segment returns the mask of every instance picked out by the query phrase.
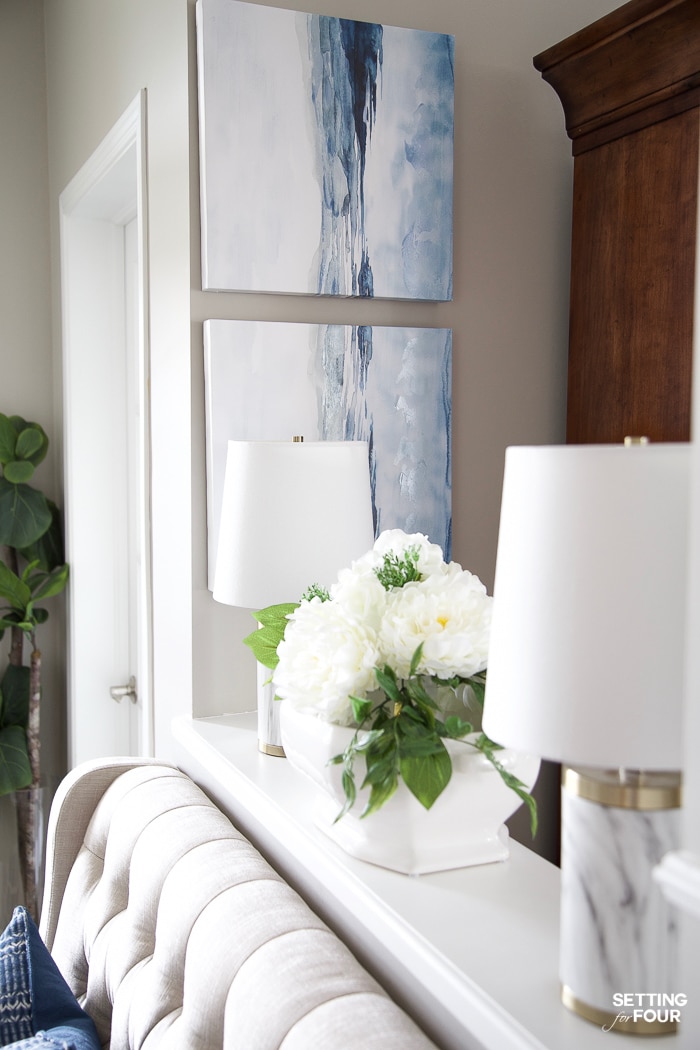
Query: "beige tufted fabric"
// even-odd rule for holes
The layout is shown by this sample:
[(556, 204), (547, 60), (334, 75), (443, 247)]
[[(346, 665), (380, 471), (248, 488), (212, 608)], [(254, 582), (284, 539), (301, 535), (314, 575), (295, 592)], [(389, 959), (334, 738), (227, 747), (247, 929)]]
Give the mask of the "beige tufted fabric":
[(364, 969), (339, 940), (186, 775), (173, 767), (148, 761), (116, 760), (82, 765), (63, 781), (52, 807), (47, 850), (47, 874), (41, 932), (64, 976), (96, 1023), (104, 1047), (119, 1050), (428, 1050), (435, 1047)]

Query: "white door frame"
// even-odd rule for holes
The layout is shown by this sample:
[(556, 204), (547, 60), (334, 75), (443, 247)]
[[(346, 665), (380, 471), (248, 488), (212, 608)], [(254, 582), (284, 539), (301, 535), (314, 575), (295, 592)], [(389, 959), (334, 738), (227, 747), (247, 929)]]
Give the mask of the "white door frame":
[[(68, 597), (68, 740), (70, 765), (102, 755), (119, 753), (148, 755), (153, 753), (151, 546), (150, 541), (150, 447), (147, 288), (146, 93), (142, 91), (59, 197), (62, 276), (66, 557), (71, 567)], [(109, 695), (109, 686), (125, 685), (132, 673), (137, 679), (138, 701), (116, 703)], [(126, 228), (136, 226), (131, 293), (126, 290)], [(92, 628), (85, 610), (94, 608)], [(113, 444), (121, 426), (124, 440)], [(131, 666), (127, 665), (123, 653), (131, 653)]]

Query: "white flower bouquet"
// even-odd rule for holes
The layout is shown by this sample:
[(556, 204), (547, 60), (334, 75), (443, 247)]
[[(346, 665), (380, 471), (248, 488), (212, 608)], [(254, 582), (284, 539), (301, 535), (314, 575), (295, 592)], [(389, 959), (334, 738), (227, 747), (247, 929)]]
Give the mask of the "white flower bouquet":
[(341, 572), (329, 592), (314, 584), (299, 603), (273, 606), (253, 614), (262, 627), (245, 639), (261, 663), (272, 670), (276, 694), (298, 709), (335, 724), (356, 728), (349, 746), (331, 761), (343, 766), (342, 780), (346, 801), (338, 820), (352, 807), (356, 799), (355, 762), (361, 755), (367, 769), (362, 785), (371, 789), (362, 817), (377, 810), (394, 794), (400, 778), (427, 810), (451, 780), (452, 762), (443, 740), (458, 740), (486, 755), (506, 783), (529, 807), (533, 834), (536, 828), (536, 806), (525, 785), (501, 766), (496, 755), (500, 747), (480, 731), (487, 663), (492, 599), (479, 579), (455, 562), (445, 563), (441, 549), (421, 534), (409, 535), (398, 529), (383, 532), (368, 553)]

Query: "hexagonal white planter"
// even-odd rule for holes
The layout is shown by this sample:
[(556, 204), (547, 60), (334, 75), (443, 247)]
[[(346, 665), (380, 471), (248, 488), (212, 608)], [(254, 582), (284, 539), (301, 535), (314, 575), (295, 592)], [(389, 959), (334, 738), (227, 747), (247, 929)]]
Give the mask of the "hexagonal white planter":
[[(319, 789), (314, 821), (320, 829), (349, 854), (377, 865), (408, 874), (418, 874), (504, 860), (508, 857), (508, 832), (503, 823), (521, 804), (515, 793), (506, 787), (498, 773), (482, 754), (461, 741), (445, 741), (454, 765), (451, 780), (430, 810), (426, 810), (401, 781), (396, 792), (380, 810), (365, 818), (360, 817), (369, 795), (368, 789), (359, 790), (356, 804), (341, 820), (335, 822), (345, 800), (341, 782), (341, 766), (327, 764), (331, 758), (343, 752), (353, 734), (353, 730), (325, 722), (312, 715), (299, 712), (283, 701), (281, 705), (281, 729), (283, 746), (289, 762), (313, 781)], [(499, 761), (531, 789), (537, 777), (540, 763), (538, 758), (503, 748), (498, 754)], [(359, 759), (355, 767), (358, 788), (365, 774)]]

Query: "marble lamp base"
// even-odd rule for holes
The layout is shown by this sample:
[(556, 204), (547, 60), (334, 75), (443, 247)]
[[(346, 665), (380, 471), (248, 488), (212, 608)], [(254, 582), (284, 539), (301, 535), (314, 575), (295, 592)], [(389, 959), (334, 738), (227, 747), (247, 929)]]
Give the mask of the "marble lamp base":
[(562, 876), (560, 961), (561, 997), (566, 1006), (603, 1029), (641, 1035), (675, 1032), (684, 998), (677, 986), (675, 964), (677, 931), (674, 913), (651, 874), (664, 855), (680, 845), (680, 774), (623, 772), (564, 768), (562, 775)]
[(270, 681), (271, 673), (270, 669), (257, 662), (257, 715), (258, 737), (258, 750), (265, 754), (278, 757), (285, 757), (285, 753), (282, 745), (280, 723), (280, 701), (275, 700), (275, 685)]

